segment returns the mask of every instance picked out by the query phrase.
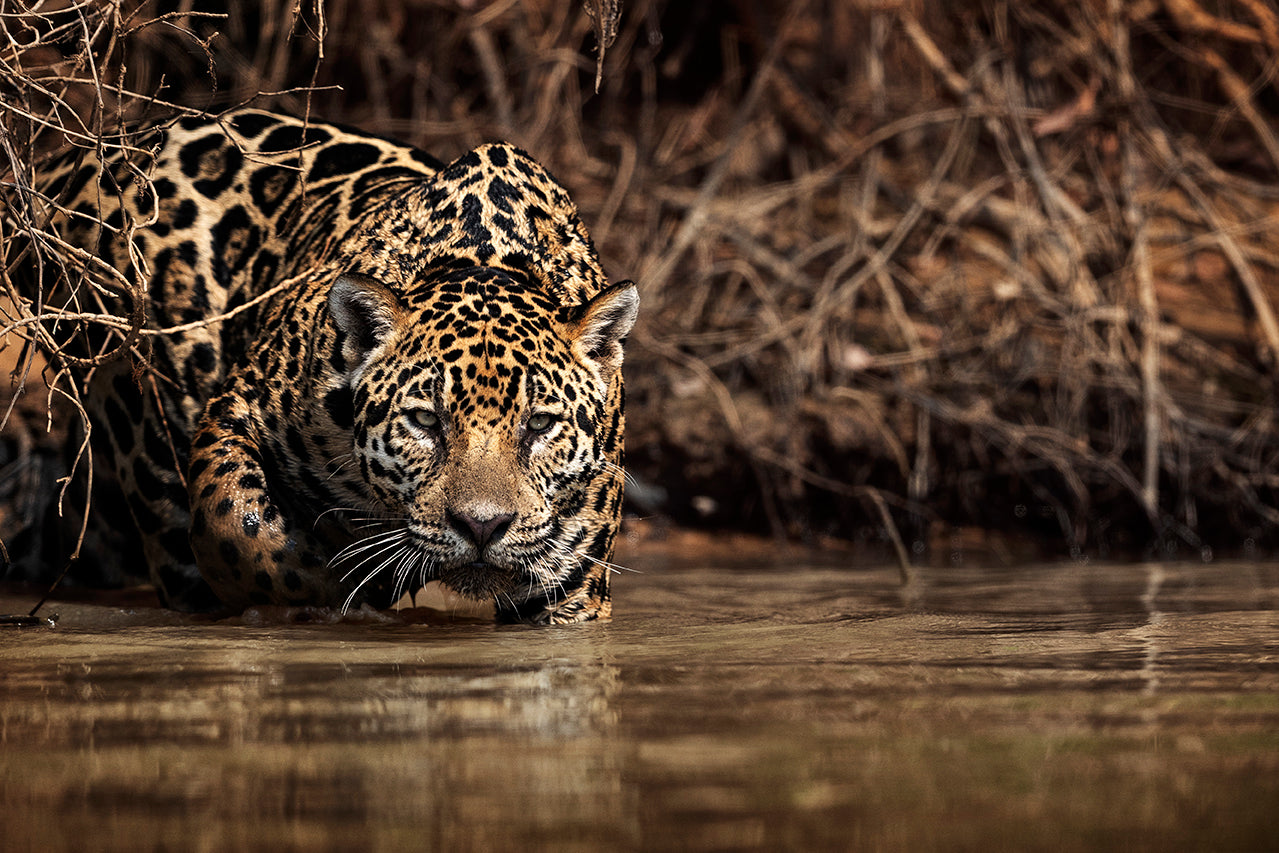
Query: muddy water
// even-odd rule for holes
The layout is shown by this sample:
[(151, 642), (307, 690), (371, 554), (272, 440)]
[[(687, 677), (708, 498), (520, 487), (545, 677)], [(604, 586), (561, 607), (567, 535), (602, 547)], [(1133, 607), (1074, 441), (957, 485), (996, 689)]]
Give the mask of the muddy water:
[[(497, 627), (465, 614), (423, 609), (341, 623), (295, 622), (277, 611), (227, 623), (178, 618), (140, 598), (56, 603), (57, 628), (0, 630), (0, 826), (5, 850), (119, 849), (734, 850), (818, 849), (1271, 850), (1279, 837), (1279, 566), (1235, 563), (925, 570), (904, 590), (894, 570), (851, 568), (819, 555), (753, 557), (650, 548), (629, 556), (638, 573), (617, 577), (613, 622), (557, 629)], [(29, 606), (30, 597), (0, 596), (0, 613)]]

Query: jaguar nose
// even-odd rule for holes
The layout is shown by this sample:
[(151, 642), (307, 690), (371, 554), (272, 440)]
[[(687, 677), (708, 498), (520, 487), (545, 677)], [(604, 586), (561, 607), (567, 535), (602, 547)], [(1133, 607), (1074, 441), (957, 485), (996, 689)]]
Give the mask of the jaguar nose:
[(509, 513), (499, 513), (487, 518), (479, 519), (465, 512), (456, 512), (452, 510), (446, 510), (446, 517), (451, 526), (482, 551), (487, 545), (498, 540), (506, 533), (515, 516)]

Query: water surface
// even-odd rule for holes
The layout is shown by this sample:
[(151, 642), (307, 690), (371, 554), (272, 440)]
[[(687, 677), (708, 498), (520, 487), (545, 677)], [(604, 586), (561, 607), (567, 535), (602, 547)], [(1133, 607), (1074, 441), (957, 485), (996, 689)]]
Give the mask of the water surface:
[[(903, 590), (895, 569), (860, 569), (829, 555), (712, 552), (686, 545), (629, 554), (635, 572), (615, 577), (615, 618), (609, 623), (548, 629), (495, 626), (475, 616), (423, 608), (338, 622), (298, 622), (276, 610), (220, 623), (160, 611), (143, 595), (55, 603), (57, 628), (0, 630), (0, 821), (5, 850), (291, 849), (560, 850), (992, 849), (1083, 850), (1271, 849), (1279, 832), (1279, 566), (1240, 563), (934, 569)], [(31, 596), (0, 594), (0, 613), (30, 607)]]

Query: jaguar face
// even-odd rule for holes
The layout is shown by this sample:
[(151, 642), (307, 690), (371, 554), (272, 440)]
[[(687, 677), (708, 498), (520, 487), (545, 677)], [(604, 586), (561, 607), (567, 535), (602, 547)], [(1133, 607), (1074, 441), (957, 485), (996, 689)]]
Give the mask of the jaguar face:
[(362, 580), (391, 572), (397, 592), (438, 579), (459, 594), (513, 608), (530, 599), (564, 599), (601, 534), (611, 538), (617, 523), (619, 407), (609, 403), (620, 396), (621, 341), (634, 321), (637, 305), (634, 286), (626, 283), (604, 291), (574, 313), (559, 311), (541, 291), (508, 270), (473, 267), (439, 274), (400, 297), (376, 280), (349, 275), (335, 283), (329, 300), (332, 317), (345, 334), (354, 405), (354, 457), (374, 507), (370, 530), (342, 555), (336, 566)]

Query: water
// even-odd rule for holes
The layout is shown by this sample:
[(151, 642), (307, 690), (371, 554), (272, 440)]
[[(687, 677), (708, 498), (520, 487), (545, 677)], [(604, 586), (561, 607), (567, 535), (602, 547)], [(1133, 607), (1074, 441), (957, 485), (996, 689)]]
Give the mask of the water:
[[(278, 612), (220, 624), (169, 614), (136, 595), (95, 603), (58, 601), (56, 629), (0, 629), (0, 830), (5, 850), (119, 849), (730, 850), (818, 849), (1221, 850), (1272, 849), (1279, 834), (1279, 566), (1240, 563), (927, 569), (905, 590), (892, 569), (848, 569), (838, 556), (717, 552), (684, 542), (675, 548), (643, 548), (628, 561), (643, 573), (618, 576), (612, 623), (553, 629), (494, 626), (480, 618), (417, 609), (389, 618), (337, 623), (289, 622)], [(0, 595), (0, 613), (30, 605), (29, 596)]]

